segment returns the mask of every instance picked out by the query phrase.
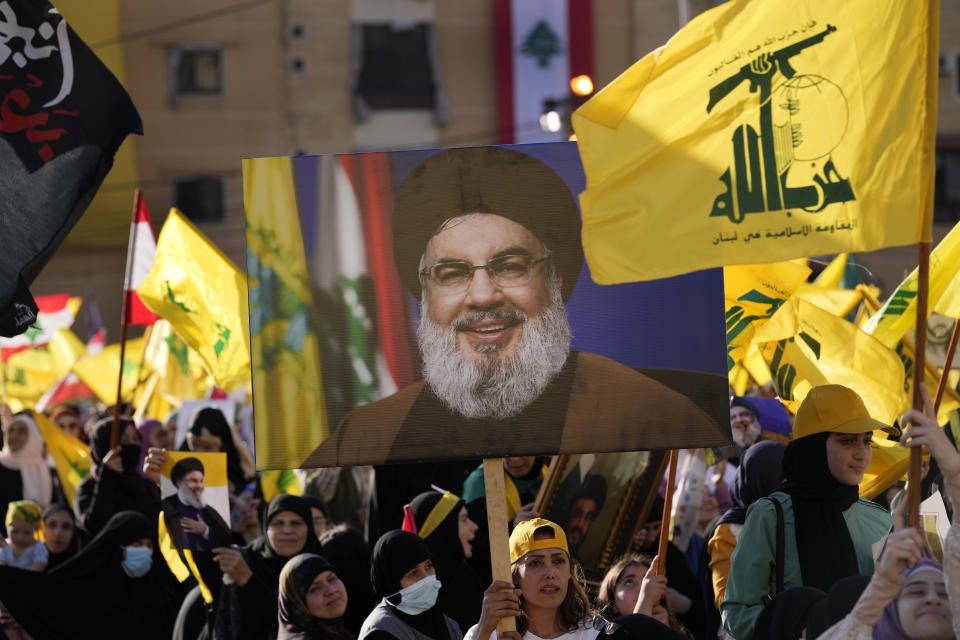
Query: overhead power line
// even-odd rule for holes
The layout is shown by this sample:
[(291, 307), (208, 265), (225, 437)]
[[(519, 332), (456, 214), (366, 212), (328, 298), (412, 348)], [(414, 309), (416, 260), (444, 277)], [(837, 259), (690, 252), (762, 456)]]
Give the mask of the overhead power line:
[(169, 30), (178, 28), (209, 20), (255, 7), (262, 6), (276, 2), (278, 0), (248, 0), (214, 10), (137, 31), (121, 34), (115, 37), (96, 42), (89, 45), (91, 49), (95, 49), (136, 40)]

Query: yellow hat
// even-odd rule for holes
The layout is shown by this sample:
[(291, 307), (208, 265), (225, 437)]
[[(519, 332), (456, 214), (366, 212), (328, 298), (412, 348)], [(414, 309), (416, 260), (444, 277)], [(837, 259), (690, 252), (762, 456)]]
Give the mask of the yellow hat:
[(829, 384), (813, 387), (803, 401), (798, 411), (793, 425), (792, 436), (794, 440), (818, 433), (860, 433), (880, 429), (894, 435), (899, 435), (899, 429), (871, 418), (860, 396), (853, 390), (841, 385)]
[[(536, 518), (531, 520), (523, 521), (516, 526), (510, 536), (509, 542), (510, 550), (510, 563), (514, 563), (531, 551), (549, 548), (560, 548), (569, 555), (569, 551), (565, 533), (561, 527), (550, 521), (540, 518)], [(552, 529), (552, 536), (535, 540), (534, 535), (536, 531), (544, 526)]]

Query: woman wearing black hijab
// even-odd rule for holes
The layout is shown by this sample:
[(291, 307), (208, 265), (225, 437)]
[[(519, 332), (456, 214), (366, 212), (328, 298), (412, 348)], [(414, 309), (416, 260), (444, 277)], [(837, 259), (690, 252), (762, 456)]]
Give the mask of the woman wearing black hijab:
[(133, 421), (121, 416), (118, 446), (111, 451), (112, 416), (100, 420), (94, 427), (90, 450), (91, 458), (95, 466), (90, 475), (79, 484), (75, 497), (75, 509), (81, 526), (89, 537), (96, 535), (113, 514), (122, 511), (136, 511), (142, 514), (151, 522), (156, 522), (160, 507), (160, 492), (157, 484), (140, 474), (138, 469), (141, 452), (141, 438)]
[(212, 637), (218, 639), (272, 640), (277, 637), (278, 623), (278, 589), (280, 574), (287, 560), (301, 553), (320, 554), (320, 543), (313, 533), (310, 506), (300, 497), (283, 494), (274, 498), (268, 506), (263, 523), (263, 535), (242, 549), (221, 547), (213, 548), (214, 558), (225, 576), (225, 584), (220, 592)]
[(296, 556), (288, 561), (281, 572), (279, 583), (279, 631), (276, 640), (355, 640), (355, 636), (344, 627), (344, 615), (348, 602), (347, 592), (336, 568), (323, 557), (315, 554), (305, 553)]
[[(781, 591), (799, 586), (812, 587), (826, 592), (840, 579), (853, 575), (871, 575), (873, 571), (872, 545), (883, 537), (893, 523), (890, 514), (874, 503), (858, 498), (858, 486), (872, 458), (871, 443), (874, 429), (900, 433), (897, 429), (871, 418), (861, 398), (851, 389), (838, 385), (823, 385), (812, 388), (800, 406), (793, 427), (793, 439), (784, 452), (783, 469), (787, 482), (769, 496), (772, 500), (759, 500), (750, 507), (731, 560), (731, 567), (721, 611), (724, 629), (734, 637), (749, 637), (766, 603)], [(782, 513), (783, 545), (778, 544), (778, 504)]]
[(344, 621), (346, 627), (354, 636), (358, 634), (365, 619), (378, 602), (371, 583), (371, 550), (362, 533), (356, 529), (344, 524), (340, 524), (325, 531), (320, 538), (323, 556), (336, 567), (349, 595)]
[(75, 517), (72, 509), (61, 503), (51, 503), (42, 511), (43, 529), (43, 542), (48, 552), (48, 562), (44, 572), (50, 572), (77, 554), (80, 548), (79, 537), (76, 527)]
[(10, 567), (0, 567), (0, 600), (26, 632), (35, 640), (85, 637), (163, 639), (170, 637), (175, 609), (175, 592), (170, 582), (172, 578), (155, 548), (156, 520), (149, 521), (138, 512), (126, 511), (114, 515), (83, 550), (49, 574), (41, 574)]
[(420, 640), (462, 640), (462, 633), (457, 623), (443, 613), (437, 601), (440, 584), (436, 578), (435, 559), (426, 544), (418, 535), (406, 531), (394, 530), (384, 534), (377, 542), (373, 551), (371, 578), (376, 592), (382, 599), (366, 619), (359, 635), (360, 640), (406, 640), (412, 638)]
[(437, 562), (437, 576), (442, 585), (438, 599), (441, 610), (456, 621), (464, 632), (476, 623), (480, 617), (485, 587), (480, 578), (466, 562), (473, 554), (472, 542), (478, 527), (469, 517), (463, 500), (449, 492), (442, 494), (436, 491), (429, 491), (416, 496), (411, 503), (418, 534), (426, 543)]
[(720, 623), (719, 605), (724, 599), (727, 579), (730, 569), (730, 558), (733, 552), (749, 506), (776, 489), (783, 479), (782, 461), (785, 448), (782, 444), (770, 441), (762, 441), (751, 446), (744, 454), (730, 489), (730, 494), (734, 504), (718, 521), (705, 537), (707, 542), (701, 558), (700, 577), (704, 595), (704, 603), (707, 615), (704, 638), (716, 638)]

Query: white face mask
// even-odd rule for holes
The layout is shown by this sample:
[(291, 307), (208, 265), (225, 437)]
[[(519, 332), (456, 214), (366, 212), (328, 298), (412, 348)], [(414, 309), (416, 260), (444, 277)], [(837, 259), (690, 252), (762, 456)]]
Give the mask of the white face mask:
[(409, 615), (417, 615), (431, 609), (435, 604), (442, 585), (435, 575), (430, 575), (398, 592), (401, 597), (400, 603), (395, 605), (398, 610)]

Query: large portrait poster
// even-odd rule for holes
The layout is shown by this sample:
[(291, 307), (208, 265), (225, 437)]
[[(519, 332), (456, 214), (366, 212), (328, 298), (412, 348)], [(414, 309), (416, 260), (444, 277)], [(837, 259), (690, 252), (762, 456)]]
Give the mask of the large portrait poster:
[(259, 468), (323, 467), (559, 453), (591, 453), (725, 445), (729, 438), (723, 289), (720, 269), (657, 281), (604, 287), (592, 283), (581, 247), (581, 219), (576, 196), (586, 186), (575, 143), (530, 145), (244, 160), (244, 173), (257, 464)]

